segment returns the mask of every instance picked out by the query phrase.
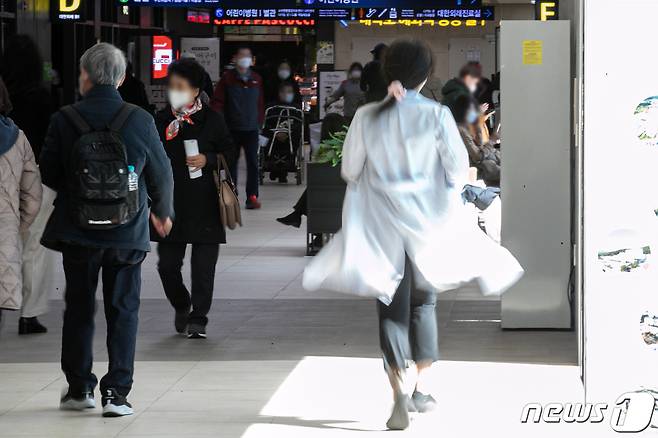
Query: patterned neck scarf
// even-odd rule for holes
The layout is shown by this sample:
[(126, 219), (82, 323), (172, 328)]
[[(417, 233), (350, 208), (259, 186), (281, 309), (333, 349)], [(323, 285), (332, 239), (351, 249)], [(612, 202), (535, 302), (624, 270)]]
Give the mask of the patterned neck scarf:
[(190, 117), (202, 109), (202, 104), (201, 100), (197, 98), (193, 104), (181, 108), (177, 110), (172, 109), (172, 113), (176, 118), (166, 127), (166, 140), (169, 141), (177, 136), (183, 122), (193, 125), (194, 123)]

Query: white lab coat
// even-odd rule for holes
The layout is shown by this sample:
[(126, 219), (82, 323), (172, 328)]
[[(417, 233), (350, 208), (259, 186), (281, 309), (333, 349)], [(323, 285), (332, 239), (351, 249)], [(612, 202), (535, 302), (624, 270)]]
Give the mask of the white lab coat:
[(463, 283), (478, 278), (483, 294), (500, 294), (519, 279), (524, 271), (514, 257), (480, 230), (474, 210), (465, 206), (460, 194), (467, 180), (469, 163), (467, 152), (449, 109), (412, 91), (408, 91), (405, 98), (388, 111), (378, 115), (378, 104), (369, 104), (359, 109), (350, 127), (343, 149), (342, 175), (348, 184), (343, 210), (343, 230), (306, 266), (302, 285), (308, 290), (324, 289), (362, 296), (376, 297), (386, 304), (390, 303), (404, 274), (405, 254), (410, 258), (418, 288), (440, 292), (456, 288)]

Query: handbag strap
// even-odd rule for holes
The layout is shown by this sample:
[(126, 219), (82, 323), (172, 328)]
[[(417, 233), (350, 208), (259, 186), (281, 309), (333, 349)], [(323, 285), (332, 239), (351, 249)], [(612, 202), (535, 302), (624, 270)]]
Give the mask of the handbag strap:
[(233, 182), (232, 177), (227, 163), (222, 153), (218, 154), (218, 161), (220, 169), (220, 176), (221, 174), (221, 170), (225, 171), (224, 172), (225, 177), (226, 178), (222, 179), (228, 181), (232, 186)]

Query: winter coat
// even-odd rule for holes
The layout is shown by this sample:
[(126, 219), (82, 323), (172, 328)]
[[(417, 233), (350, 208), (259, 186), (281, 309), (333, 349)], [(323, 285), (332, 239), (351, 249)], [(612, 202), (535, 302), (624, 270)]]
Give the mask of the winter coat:
[[(217, 169), (217, 153), (223, 154), (229, 166), (236, 158), (235, 147), (223, 117), (204, 104), (202, 109), (190, 117), (194, 124), (182, 122), (178, 135), (170, 140), (166, 140), (165, 130), (174, 117), (169, 107), (156, 115), (156, 124), (171, 163), (174, 179), (174, 202), (175, 220), (170, 235), (163, 239), (152, 230), (151, 235), (153, 241), (160, 241), (182, 243), (226, 243), (225, 229), (221, 222), (216, 184), (212, 172)], [(190, 179), (184, 146), (184, 140), (197, 139), (200, 154), (206, 154), (207, 164), (202, 170), (202, 177)]]
[[(130, 222), (109, 230), (89, 230), (79, 227), (72, 218), (68, 185), (69, 176), (74, 172), (71, 168), (70, 149), (80, 137), (74, 126), (61, 111), (54, 114), (41, 152), (40, 167), (43, 183), (57, 192), (54, 211), (46, 226), (41, 242), (48, 248), (58, 251), (71, 244), (91, 248), (120, 249), (150, 251), (149, 226), (149, 199), (151, 212), (159, 218), (173, 217), (173, 181), (170, 164), (163, 147), (152, 115), (137, 107), (126, 121), (120, 133), (126, 147), (128, 164), (133, 165), (138, 176), (139, 212)], [(88, 124), (95, 129), (103, 129), (108, 126), (125, 103), (116, 88), (109, 85), (95, 85), (75, 107)]]
[(35, 158), (38, 164), (41, 150), (46, 134), (50, 119), (54, 111), (54, 107), (51, 95), (43, 86), (33, 87), (21, 90), (9, 90), (11, 100), (13, 107), (12, 111), (8, 115), (23, 131), (27, 139), (32, 147)]
[(484, 294), (500, 294), (520, 278), (523, 270), (514, 257), (481, 231), (473, 208), (464, 204), (461, 194), (468, 178), (468, 156), (453, 117), (447, 108), (410, 90), (402, 101), (380, 114), (380, 104), (369, 104), (359, 109), (350, 127), (343, 147), (342, 176), (348, 182), (343, 208), (342, 229), (305, 268), (303, 286), (309, 290), (328, 290), (377, 298), (385, 304), (390, 303), (405, 273), (405, 257), (410, 260), (417, 286), (420, 290), (442, 292), (477, 278)]
[(41, 205), (42, 191), (41, 180), (32, 149), (24, 133), (18, 129), (10, 119), (0, 115), (0, 309), (20, 310), (22, 302), (22, 276), (21, 271), (22, 257), (20, 232), (26, 230), (36, 218)]

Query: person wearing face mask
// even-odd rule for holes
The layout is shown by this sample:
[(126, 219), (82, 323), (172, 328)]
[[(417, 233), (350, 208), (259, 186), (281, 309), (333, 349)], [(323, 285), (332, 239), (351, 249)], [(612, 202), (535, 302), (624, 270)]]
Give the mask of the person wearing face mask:
[[(235, 150), (232, 138), (222, 116), (201, 101), (200, 96), (204, 82), (204, 68), (193, 59), (183, 58), (171, 64), (168, 71), (168, 88), (169, 106), (157, 114), (156, 121), (159, 133), (171, 163), (174, 179), (174, 207), (176, 221), (169, 235), (165, 237), (152, 233), (152, 240), (158, 241), (158, 270), (166, 296), (175, 310), (174, 324), (176, 331), (191, 338), (205, 338), (208, 313), (212, 304), (215, 270), (220, 244), (226, 243), (225, 229), (221, 223), (216, 186), (213, 173), (218, 169), (218, 154), (222, 154), (229, 164), (235, 162)], [(186, 289), (181, 274), (181, 270), (188, 243), (191, 245), (191, 292)], [(194, 156), (186, 156), (185, 141), (196, 140), (200, 154)], [(201, 176), (192, 176), (196, 169), (201, 171)]]
[(340, 99), (344, 99), (344, 108), (343, 113), (344, 117), (350, 120), (353, 118), (357, 110), (365, 101), (365, 94), (360, 85), (363, 69), (362, 65), (356, 61), (350, 67), (348, 71), (348, 79), (342, 82), (338, 89), (330, 96), (327, 99), (325, 103), (325, 112), (329, 107), (329, 106)]
[(266, 98), (267, 102), (275, 102), (279, 97), (279, 90), (281, 85), (285, 83), (289, 84), (293, 87), (294, 97), (293, 101), (297, 107), (301, 102), (301, 95), (298, 83), (295, 79), (292, 68), (289, 62), (283, 61), (278, 65), (276, 74), (271, 77), (266, 86)]
[(483, 180), (488, 187), (500, 187), (500, 170), (501, 162), (500, 151), (494, 147), (494, 142), (488, 138), (488, 130), (486, 126), (486, 120), (487, 116), (482, 116), (478, 110), (477, 102), (474, 98), (467, 96), (461, 96), (456, 99), (454, 106), (454, 115), (460, 134), (468, 152), (470, 167), (477, 169), (477, 178)]
[[(216, 111), (222, 113), (231, 132), (236, 150), (236, 157), (239, 157), (239, 150), (244, 148), (247, 165), (246, 209), (258, 209), (262, 206), (258, 199), (259, 191), (259, 132), (264, 120), (264, 93), (262, 77), (252, 69), (253, 56), (250, 48), (244, 47), (238, 50), (236, 54), (235, 69), (226, 71), (223, 75), (216, 87), (210, 105)], [(237, 159), (230, 170), (234, 180), (238, 183), (237, 164)]]
[[(474, 97), (478, 87), (482, 74), (482, 70), (481, 65), (477, 62), (471, 61), (462, 67), (457, 78), (449, 80), (443, 87), (441, 91), (443, 96), (441, 104), (448, 106), (454, 115), (455, 105), (458, 98), (463, 96), (470, 97)], [(484, 111), (489, 107), (481, 109)]]
[[(266, 167), (270, 169), (270, 179), (273, 181), (278, 179), (280, 183), (288, 183), (287, 172), (296, 170), (295, 165), (295, 157), (301, 141), (302, 127), (301, 123), (291, 119), (285, 114), (280, 120), (278, 116), (285, 111), (285, 107), (296, 107), (295, 103), (296, 95), (292, 84), (288, 82), (282, 82), (279, 86), (277, 99), (268, 105), (268, 117), (265, 123), (263, 134), (269, 139), (268, 146), (274, 137), (274, 141), (271, 154), (266, 158), (271, 164)], [(291, 128), (292, 136), (290, 137), (287, 132), (278, 132), (274, 134), (275, 131), (287, 130), (290, 123), (292, 124)], [(291, 155), (290, 148), (291, 142), (293, 147), (293, 152)]]

